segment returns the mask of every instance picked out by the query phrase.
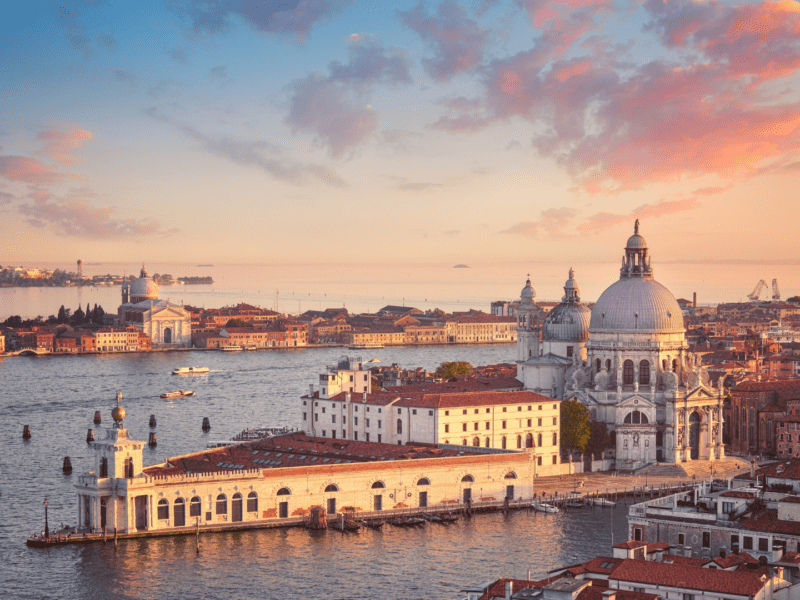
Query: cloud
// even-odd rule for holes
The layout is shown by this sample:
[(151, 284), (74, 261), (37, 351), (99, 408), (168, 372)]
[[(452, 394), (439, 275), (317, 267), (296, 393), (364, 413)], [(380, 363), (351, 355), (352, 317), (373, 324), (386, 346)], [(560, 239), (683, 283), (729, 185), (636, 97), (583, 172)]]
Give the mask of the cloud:
[(36, 139), (44, 143), (44, 146), (40, 153), (65, 166), (70, 166), (80, 162), (82, 160), (71, 152), (82, 147), (86, 142), (93, 139), (93, 134), (89, 131), (74, 128), (65, 132), (61, 132), (51, 128), (38, 133)]
[(178, 92), (178, 90), (186, 89), (190, 87), (188, 83), (187, 83), (171, 77), (159, 80), (156, 84), (148, 88), (148, 93), (156, 99), (169, 94), (174, 94)]
[(63, 5), (59, 7), (57, 20), (64, 29), (67, 36), (67, 40), (72, 49), (83, 54), (85, 58), (89, 58), (92, 54), (91, 42), (90, 38), (76, 20), (76, 9)]
[(117, 80), (134, 85), (137, 83), (137, 76), (133, 73), (129, 71), (119, 68), (115, 68), (111, 70)]
[(293, 130), (312, 133), (320, 144), (327, 146), (331, 155), (336, 158), (372, 137), (378, 125), (378, 114), (366, 101), (365, 96), (373, 84), (386, 84), (391, 85), (411, 82), (409, 71), (411, 61), (406, 51), (396, 48), (384, 48), (377, 37), (354, 34), (343, 40), (348, 46), (348, 63), (333, 61), (328, 64), (329, 74), (318, 71), (293, 81), (287, 88), (290, 93), (289, 112), (284, 120)]
[(184, 64), (188, 63), (188, 57), (185, 50), (180, 46), (175, 46), (169, 51), (170, 58), (174, 61), (179, 64)]
[(399, 14), (406, 26), (418, 34), (432, 52), (433, 58), (423, 58), (422, 63), (429, 75), (439, 81), (447, 81), (456, 74), (474, 69), (482, 60), (487, 38), (485, 30), (475, 21), (470, 19), (465, 9), (453, 0), (446, 0), (439, 5), (436, 16), (427, 13), (422, 4)]
[(585, 234), (600, 231), (607, 229), (621, 223), (630, 223), (637, 219), (658, 218), (666, 215), (698, 209), (702, 205), (694, 198), (687, 198), (682, 200), (666, 201), (655, 204), (645, 204), (636, 208), (628, 215), (623, 215), (603, 212), (593, 215), (578, 227), (578, 233)]
[(408, 152), (414, 147), (410, 140), (418, 139), (422, 137), (420, 133), (399, 129), (389, 129), (381, 132), (380, 139), (382, 145), (387, 146), (395, 151), (404, 153)]
[[(284, 156), (278, 147), (263, 141), (238, 140), (224, 136), (214, 137), (204, 134), (192, 126), (170, 117), (153, 107), (143, 111), (150, 117), (160, 122), (176, 128), (188, 137), (201, 143), (209, 153), (226, 159), (238, 165), (255, 167), (277, 179), (297, 185), (307, 183), (310, 176), (334, 187), (346, 187), (346, 183), (333, 171), (321, 165), (298, 163)], [(273, 155), (273, 158), (267, 158), (262, 154), (266, 152)]]
[(563, 207), (547, 209), (540, 213), (540, 219), (536, 221), (527, 220), (516, 224), (509, 228), (500, 232), (504, 234), (514, 234), (526, 237), (536, 238), (542, 233), (553, 235), (561, 234), (566, 225), (578, 214), (574, 208)]
[(232, 80), (227, 76), (227, 66), (214, 66), (209, 71), (209, 78), (215, 83), (222, 85)]
[[(800, 107), (785, 91), (769, 94), (761, 89), (764, 83), (800, 70), (800, 3), (790, 0), (734, 7), (717, 2), (647, 1), (647, 11), (653, 18), (647, 30), (657, 31), (667, 50), (656, 53), (659, 59), (640, 65), (620, 62), (618, 52), (598, 50), (598, 43), (575, 44), (577, 37), (552, 36), (551, 22), (583, 18), (590, 30), (611, 10), (609, 3), (583, 1), (576, 10), (564, 12), (564, 4), (533, 0), (524, 2), (535, 24), (546, 28), (532, 48), (488, 63), (479, 71), (483, 92), (472, 98), (451, 99), (431, 127), (456, 134), (466, 134), (518, 118), (531, 123), (531, 146), (539, 155), (555, 159), (586, 193), (597, 193), (639, 189), (644, 185), (712, 174), (731, 180), (756, 175), (765, 164), (800, 150)], [(574, 32), (589, 31), (576, 25)]]
[(243, 21), (256, 31), (269, 34), (292, 36), (301, 41), (307, 39), (316, 24), (337, 14), (352, 3), (351, 0), (293, 0), (258, 2), (243, 2), (239, 0), (208, 0), (204, 2), (196, 2), (192, 0), (171, 0), (167, 6), (188, 24), (189, 31), (196, 34), (222, 34), (231, 27), (235, 21)]
[(108, 50), (114, 50), (118, 47), (119, 43), (117, 39), (110, 33), (104, 32), (106, 33), (100, 33), (95, 36), (96, 41), (104, 48)]
[(33, 202), (19, 205), (16, 210), (26, 217), (27, 224), (39, 228), (48, 228), (61, 235), (90, 238), (131, 238), (175, 233), (177, 229), (163, 231), (157, 223), (149, 219), (139, 220), (114, 218), (115, 207), (99, 208), (93, 206), (85, 200), (65, 200), (53, 197), (46, 193), (40, 193), (33, 198)]
[(0, 176), (10, 181), (27, 183), (38, 185), (57, 183), (69, 178), (74, 178), (76, 175), (69, 173), (56, 172), (58, 167), (47, 165), (35, 159), (21, 156), (0, 156)]
[(395, 181), (395, 189), (400, 191), (417, 192), (426, 192), (435, 191), (449, 186), (445, 183), (425, 182), (413, 182), (404, 177), (389, 176), (391, 177), (389, 178)]
[(0, 191), (0, 206), (4, 205), (9, 204), (17, 198), (12, 194), (5, 192)]

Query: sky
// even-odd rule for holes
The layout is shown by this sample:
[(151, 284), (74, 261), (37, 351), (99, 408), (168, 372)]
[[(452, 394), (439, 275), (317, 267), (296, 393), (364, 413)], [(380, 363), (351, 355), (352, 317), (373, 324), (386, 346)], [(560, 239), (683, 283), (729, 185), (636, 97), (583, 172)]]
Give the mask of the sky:
[(5, 3), (0, 34), (0, 265), (75, 261), (226, 263), (451, 263), (616, 261), (638, 218), (655, 260), (706, 264), (730, 261), (797, 264), (800, 206), (800, 2), (793, 0), (754, 2), (663, 0), (449, 0), (424, 2), (343, 0), (69, 1), (44, 1)]

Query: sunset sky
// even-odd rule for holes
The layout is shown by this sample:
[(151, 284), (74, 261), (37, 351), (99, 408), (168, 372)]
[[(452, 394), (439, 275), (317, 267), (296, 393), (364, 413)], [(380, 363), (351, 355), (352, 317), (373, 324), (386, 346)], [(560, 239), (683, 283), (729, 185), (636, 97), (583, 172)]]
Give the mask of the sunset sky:
[(362, 263), (617, 260), (637, 217), (657, 261), (797, 261), (800, 239), (800, 1), (759, 2), (635, 0), (449, 0), (432, 2), (319, 0), (95, 1), (5, 3), (0, 33), (0, 264), (42, 265), (52, 261), (109, 261)]

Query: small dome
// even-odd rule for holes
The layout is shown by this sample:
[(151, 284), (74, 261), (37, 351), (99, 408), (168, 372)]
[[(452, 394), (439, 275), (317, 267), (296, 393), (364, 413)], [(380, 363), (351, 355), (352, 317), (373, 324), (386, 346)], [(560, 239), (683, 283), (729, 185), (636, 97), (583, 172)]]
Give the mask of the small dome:
[(112, 419), (116, 422), (121, 422), (125, 417), (125, 410), (122, 406), (117, 406), (111, 411)]
[(662, 332), (685, 331), (682, 311), (673, 295), (666, 287), (651, 279), (625, 278), (617, 281), (604, 291), (591, 310), (591, 331), (604, 331), (615, 330), (632, 331), (637, 330)]
[(591, 314), (591, 310), (581, 303), (567, 302), (562, 302), (549, 312), (544, 322), (542, 333), (543, 341), (555, 341), (584, 342), (588, 339)]
[(535, 291), (532, 286), (529, 275), (525, 286), (521, 292), (520, 297), (523, 303), (532, 303), (536, 295)]
[(143, 267), (139, 278), (134, 281), (130, 284), (128, 292), (132, 302), (139, 302), (152, 299), (157, 300), (159, 297), (159, 290), (158, 286), (152, 278), (148, 277), (147, 273)]
[(646, 249), (647, 245), (646, 240), (640, 234), (636, 233), (627, 240), (626, 249)]

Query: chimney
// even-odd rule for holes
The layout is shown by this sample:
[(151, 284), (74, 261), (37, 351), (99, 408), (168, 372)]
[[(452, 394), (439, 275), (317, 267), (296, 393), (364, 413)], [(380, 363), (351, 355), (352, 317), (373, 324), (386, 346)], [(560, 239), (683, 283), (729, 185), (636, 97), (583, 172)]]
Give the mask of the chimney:
[(505, 584), (505, 600), (511, 600), (511, 597), (513, 593), (513, 582), (508, 580)]
[(616, 590), (614, 589), (610, 589), (608, 590), (603, 592), (602, 594), (603, 600), (616, 600)]
[(313, 397), (314, 389), (314, 384), (309, 384), (309, 396), (310, 398)]
[(755, 478), (755, 458), (751, 459), (750, 476), (753, 478)]
[(348, 403), (352, 402), (351, 401), (351, 396), (350, 392), (346, 392), (345, 398), (345, 402)]
[(697, 304), (697, 294), (695, 291), (693, 294), (693, 308), (697, 309), (696, 308)]
[(362, 397), (362, 403), (366, 403), (367, 401), (367, 393), (368, 392), (364, 391)]
[(690, 546), (684, 546), (683, 551), (684, 549), (684, 556), (687, 557), (691, 558), (692, 556), (692, 547)]

